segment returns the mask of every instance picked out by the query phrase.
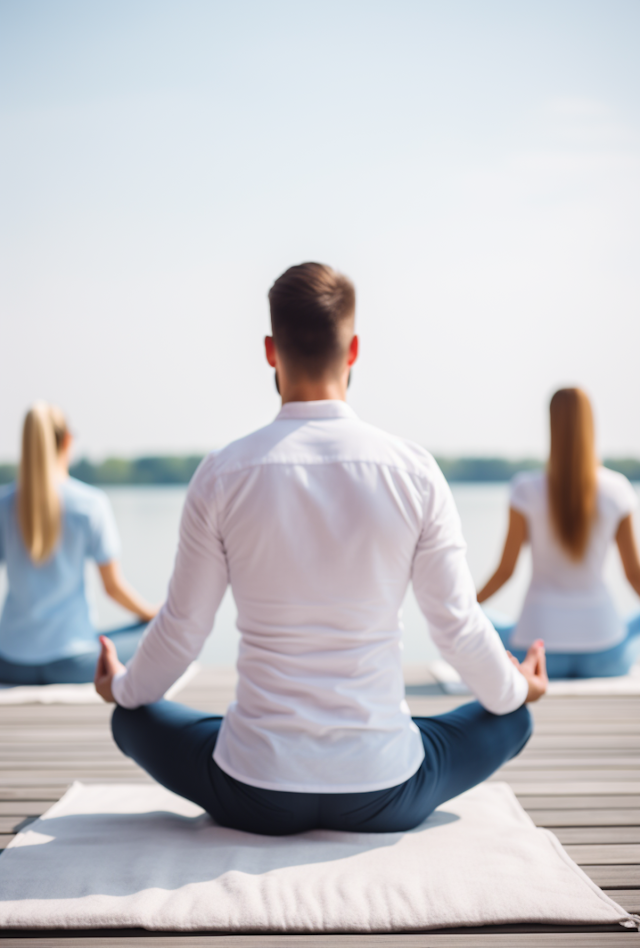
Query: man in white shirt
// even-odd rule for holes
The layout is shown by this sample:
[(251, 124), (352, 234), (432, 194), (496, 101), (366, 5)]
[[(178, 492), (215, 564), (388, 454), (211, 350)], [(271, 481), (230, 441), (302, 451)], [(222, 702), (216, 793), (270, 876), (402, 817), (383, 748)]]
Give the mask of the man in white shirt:
[[(183, 513), (176, 561), (167, 600), (125, 670), (106, 638), (96, 674), (96, 687), (106, 701), (117, 701), (112, 730), (119, 747), (168, 788), (200, 804), (221, 824), (259, 833), (282, 834), (317, 828), (380, 832), (405, 830), (420, 823), (437, 805), (481, 781), (522, 749), (532, 730), (526, 702), (537, 700), (546, 690), (544, 648), (536, 642), (521, 665), (510, 658), (477, 603), (456, 508), (444, 478), (428, 451), (361, 422), (345, 402), (349, 375), (359, 350), (354, 330), (355, 292), (349, 280), (326, 266), (310, 263), (290, 268), (275, 283), (269, 294), (273, 335), (265, 340), (267, 361), (274, 369), (283, 407), (273, 423), (205, 458), (190, 484)], [(410, 580), (441, 653), (459, 672), (479, 700), (439, 717), (412, 719), (405, 700), (401, 661), (401, 606)], [(160, 698), (200, 652), (228, 583), (232, 585), (240, 633), (237, 697), (224, 718), (211, 717)]]

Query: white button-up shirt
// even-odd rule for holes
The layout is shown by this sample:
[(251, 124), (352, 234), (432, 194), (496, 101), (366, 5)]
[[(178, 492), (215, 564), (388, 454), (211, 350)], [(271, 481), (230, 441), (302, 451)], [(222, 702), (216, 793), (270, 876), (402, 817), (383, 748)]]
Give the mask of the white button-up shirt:
[(401, 606), (410, 580), (436, 645), (487, 709), (500, 715), (516, 709), (526, 700), (527, 682), (508, 659), (499, 637), (480, 609), (467, 565), (460, 523), (451, 492), (434, 459), (423, 449), (362, 422), (342, 400), (287, 403), (272, 424), (205, 458), (193, 478), (184, 504), (176, 562), (166, 603), (148, 629), (126, 672), (113, 681), (113, 695), (127, 709), (157, 701), (201, 651), (228, 583), (234, 592), (240, 633), (237, 697), (225, 716), (214, 753), (215, 762), (228, 774), (254, 787), (297, 792), (366, 792), (398, 785), (414, 774), (424, 758), (423, 746), (405, 701), (401, 659)]

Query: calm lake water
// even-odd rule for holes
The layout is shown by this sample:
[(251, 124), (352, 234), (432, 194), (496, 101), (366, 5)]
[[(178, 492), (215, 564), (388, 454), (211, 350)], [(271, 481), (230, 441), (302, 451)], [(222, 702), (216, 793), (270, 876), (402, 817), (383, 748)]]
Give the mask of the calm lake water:
[[(127, 579), (153, 603), (164, 599), (175, 553), (180, 515), (186, 491), (183, 487), (133, 487), (107, 489), (123, 541), (122, 564)], [(497, 564), (501, 551), (507, 524), (508, 484), (461, 484), (452, 486), (468, 547), (468, 561), (474, 580), (478, 586), (486, 580)], [(213, 629), (199, 660), (208, 664), (234, 664), (239, 636), (235, 626), (236, 612), (231, 592), (227, 591)], [(429, 636), (426, 622), (419, 609), (410, 590), (404, 603), (403, 617), (405, 632), (404, 662), (421, 663), (436, 656), (437, 652)], [(490, 602), (491, 608), (516, 617), (525, 594), (530, 573), (530, 557), (525, 549), (514, 577)], [(87, 567), (87, 581), (97, 609), (98, 623), (101, 628), (113, 627), (130, 621), (128, 615), (103, 594), (95, 565)], [(611, 549), (606, 574), (619, 609), (623, 615), (640, 608), (640, 602), (626, 582), (616, 549)], [(0, 598), (4, 596), (5, 577), (0, 574)]]

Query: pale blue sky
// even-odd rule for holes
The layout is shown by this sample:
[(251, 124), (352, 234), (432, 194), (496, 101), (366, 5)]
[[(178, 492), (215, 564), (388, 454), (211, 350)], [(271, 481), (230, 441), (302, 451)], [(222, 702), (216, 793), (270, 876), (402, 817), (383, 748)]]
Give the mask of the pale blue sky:
[(206, 451), (269, 421), (279, 405), (260, 342), (269, 325), (265, 292), (288, 265), (313, 258), (339, 267), (357, 283), (362, 356), (354, 372), (350, 401), (363, 418), (444, 453), (540, 454), (546, 450), (546, 402), (558, 385), (581, 383), (594, 397), (603, 452), (640, 455), (640, 3), (636, 0), (423, 0), (308, 2), (165, 0), (0, 0), (0, 119), (2, 368), (0, 375), (0, 459), (16, 457), (21, 416), (37, 396), (61, 403), (78, 433), (80, 454)]

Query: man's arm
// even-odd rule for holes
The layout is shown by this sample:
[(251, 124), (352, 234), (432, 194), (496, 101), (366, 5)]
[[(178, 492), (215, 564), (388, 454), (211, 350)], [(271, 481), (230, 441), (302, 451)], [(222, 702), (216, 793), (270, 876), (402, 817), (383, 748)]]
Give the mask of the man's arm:
[[(527, 701), (540, 697), (541, 672), (538, 660), (517, 668), (510, 660), (497, 633), (477, 603), (475, 588), (466, 562), (466, 548), (457, 511), (449, 487), (434, 461), (428, 482), (425, 486), (423, 526), (414, 557), (412, 579), (417, 600), (428, 621), (431, 635), (444, 658), (454, 667), (471, 690), (486, 709), (497, 714), (509, 713)], [(533, 666), (538, 679), (531, 688), (526, 676), (530, 670), (529, 665)]]
[(181, 521), (179, 545), (166, 603), (146, 631), (136, 653), (125, 672), (103, 642), (103, 651), (96, 677), (96, 686), (106, 701), (110, 690), (113, 700), (123, 707), (133, 708), (159, 700), (198, 655), (213, 625), (214, 619), (228, 583), (228, 570), (224, 549), (210, 505), (202, 496), (202, 482), (208, 479), (206, 460), (194, 477), (186, 498)]

